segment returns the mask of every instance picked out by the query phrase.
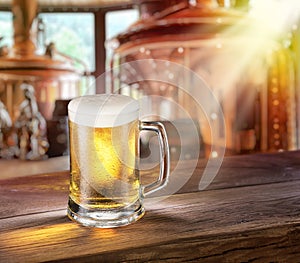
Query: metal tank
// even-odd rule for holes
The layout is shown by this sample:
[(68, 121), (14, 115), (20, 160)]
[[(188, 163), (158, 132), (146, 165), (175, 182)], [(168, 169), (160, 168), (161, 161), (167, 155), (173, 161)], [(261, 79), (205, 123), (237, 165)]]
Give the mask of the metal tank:
[[(137, 0), (136, 3), (140, 11), (140, 19), (126, 31), (118, 35), (107, 43), (107, 47), (115, 50), (111, 63), (112, 67), (112, 92), (118, 92), (138, 98), (149, 97), (148, 105), (155, 116), (166, 116), (167, 111), (170, 121), (182, 121), (186, 131), (182, 134), (189, 138), (188, 129), (178, 111), (179, 107), (160, 103), (155, 101), (154, 94), (164, 97), (185, 109), (196, 123), (199, 128), (199, 137), (205, 146), (201, 150), (205, 157), (211, 156), (210, 147), (212, 143), (211, 133), (212, 129), (217, 135), (213, 143), (222, 146), (226, 145), (226, 154), (236, 154), (258, 152), (270, 152), (295, 149), (298, 145), (296, 136), (297, 124), (295, 92), (294, 65), (289, 48), (284, 46), (281, 41), (274, 36), (271, 31), (245, 11), (234, 9), (231, 1), (199, 0), (195, 1), (181, 0), (158, 1), (154, 0)], [(185, 75), (180, 72), (172, 72), (168, 69), (170, 62), (179, 64), (191, 70), (205, 82), (219, 102), (220, 109), (211, 108), (208, 112), (204, 112), (195, 102), (190, 94), (197, 92), (201, 93), (201, 87), (197, 86), (191, 75)], [(164, 74), (186, 89), (187, 93), (173, 85), (149, 80), (149, 76)], [(139, 61), (145, 59), (149, 61), (149, 65), (141, 67), (128, 63), (134, 61)], [(164, 67), (157, 68), (157, 61), (165, 61)], [(224, 123), (221, 119), (220, 108), (224, 116)], [(207, 102), (212, 98), (207, 97)], [(219, 156), (216, 151), (214, 155)]]
[[(75, 69), (73, 61), (55, 50), (55, 45), (51, 42), (45, 49), (44, 55), (37, 54), (36, 42), (38, 37), (36, 30), (37, 0), (13, 0), (12, 4), (14, 39), (14, 43), (12, 48), (4, 46), (0, 46), (0, 99), (5, 106), (13, 123), (15, 123), (20, 115), (20, 106), (26, 99), (24, 88), (21, 86), (25, 84), (33, 87), (33, 95), (37, 105), (39, 112), (46, 121), (47, 125), (47, 139), (50, 144), (46, 153), (50, 156), (57, 156), (66, 153), (67, 149), (67, 139), (66, 104), (69, 99), (74, 97), (80, 95), (81, 79), (82, 73)], [(41, 157), (45, 154), (41, 154)]]

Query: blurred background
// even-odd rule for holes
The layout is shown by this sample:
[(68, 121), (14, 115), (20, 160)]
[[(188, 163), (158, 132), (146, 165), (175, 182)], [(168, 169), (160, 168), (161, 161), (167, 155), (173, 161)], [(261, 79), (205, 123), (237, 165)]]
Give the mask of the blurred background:
[[(273, 152), (299, 149), (300, 95), (299, 43), (300, 39), (299, 22), (300, 3), (295, 0), (267, 0), (263, 1), (231, 0), (138, 0), (126, 1), (111, 0), (61, 1), (41, 0), (2, 0), (0, 4), (0, 158), (6, 159), (15, 158), (34, 160), (68, 154), (67, 104), (71, 98), (81, 95), (112, 92), (125, 94), (138, 99), (145, 98), (143, 106), (152, 114), (149, 119), (160, 119), (166, 124), (171, 145), (172, 159), (180, 159), (218, 157), (218, 148), (227, 155), (248, 154), (259, 152)], [(210, 106), (204, 110), (194, 97), (202, 94), (202, 87), (198, 85), (194, 73), (201, 78), (215, 98), (204, 97)], [(190, 69), (192, 73), (173, 70), (171, 62)], [(144, 153), (146, 153), (151, 136), (146, 134), (143, 138)], [(147, 58), (148, 66), (129, 63)], [(212, 142), (218, 146), (212, 153), (211, 146)], [(170, 80), (164, 82), (148, 79), (163, 79)], [(215, 106), (212, 100), (218, 100), (219, 106)]]

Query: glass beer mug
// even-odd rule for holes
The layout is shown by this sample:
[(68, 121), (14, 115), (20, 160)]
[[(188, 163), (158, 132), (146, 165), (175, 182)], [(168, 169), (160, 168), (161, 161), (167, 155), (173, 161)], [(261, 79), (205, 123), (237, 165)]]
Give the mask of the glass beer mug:
[[(72, 100), (68, 106), (70, 141), (70, 168), (71, 172), (68, 208), (68, 217), (84, 225), (103, 228), (116, 227), (129, 224), (136, 221), (144, 215), (143, 200), (144, 196), (160, 189), (166, 185), (169, 177), (169, 148), (165, 127), (160, 122), (144, 122), (138, 120), (139, 112), (139, 105), (137, 101), (127, 96), (114, 94), (98, 94), (79, 97)], [(156, 181), (148, 185), (141, 185), (138, 168), (139, 142), (139, 130), (148, 130), (153, 131), (157, 134), (160, 148), (160, 173)]]

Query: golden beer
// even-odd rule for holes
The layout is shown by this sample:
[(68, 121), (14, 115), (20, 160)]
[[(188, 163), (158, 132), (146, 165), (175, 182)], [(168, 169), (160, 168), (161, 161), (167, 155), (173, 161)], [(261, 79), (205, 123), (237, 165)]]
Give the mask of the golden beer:
[[(144, 212), (142, 201), (144, 196), (161, 188), (166, 184), (169, 173), (169, 158), (168, 145), (165, 130), (161, 124), (152, 122), (147, 123), (138, 121), (139, 106), (137, 101), (124, 95), (104, 94), (100, 95), (85, 96), (73, 99), (68, 105), (70, 150), (70, 189), (68, 207), (68, 217), (84, 225), (104, 228), (121, 226), (134, 222), (143, 216)], [(162, 162), (161, 173), (156, 182), (142, 187), (140, 183), (138, 167), (139, 130), (149, 130), (157, 133), (161, 150)]]
[(97, 128), (80, 125), (70, 121), (69, 125), (70, 129), (70, 142), (71, 168), (70, 197), (75, 203), (87, 209), (92, 208), (105, 209), (125, 207), (136, 202), (139, 198), (139, 187), (140, 189), (138, 174), (136, 167), (136, 157), (138, 154), (138, 122), (134, 121), (121, 126), (105, 128)]

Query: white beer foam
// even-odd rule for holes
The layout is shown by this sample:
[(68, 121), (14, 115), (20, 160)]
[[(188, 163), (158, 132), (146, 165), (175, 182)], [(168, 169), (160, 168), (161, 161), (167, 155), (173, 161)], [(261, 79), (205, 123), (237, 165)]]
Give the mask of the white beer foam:
[(113, 127), (123, 125), (133, 121), (137, 119), (139, 115), (138, 113), (139, 107), (138, 101), (128, 96), (121, 95), (117, 94), (98, 94), (96, 95), (88, 95), (80, 97), (75, 98), (69, 103), (68, 108), (68, 112), (69, 120), (77, 124), (92, 127)]

